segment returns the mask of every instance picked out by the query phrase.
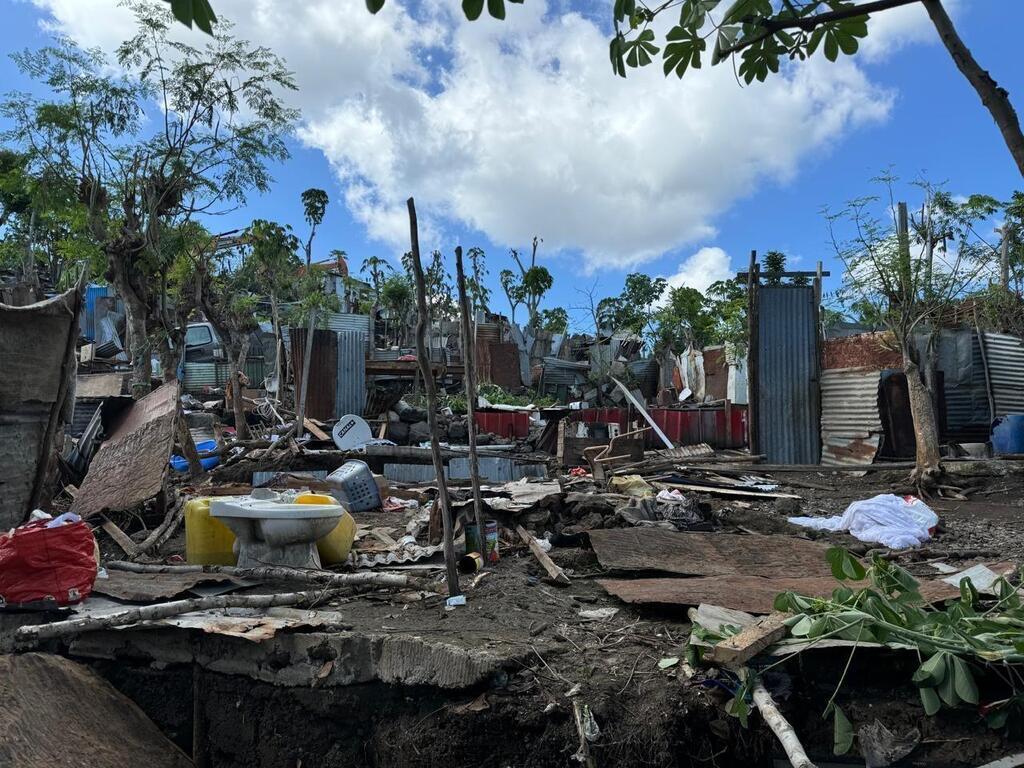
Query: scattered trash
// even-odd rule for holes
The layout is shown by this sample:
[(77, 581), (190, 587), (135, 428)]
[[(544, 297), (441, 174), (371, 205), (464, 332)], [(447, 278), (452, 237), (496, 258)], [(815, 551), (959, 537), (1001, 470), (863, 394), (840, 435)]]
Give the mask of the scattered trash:
[(658, 664), (658, 668), (662, 670), (668, 669), (673, 667), (677, 665), (680, 661), (679, 657), (666, 657), (659, 660)]
[(603, 608), (580, 610), (578, 615), (583, 619), (588, 620), (607, 620), (614, 617), (619, 611), (619, 608), (609, 607)]
[(80, 520), (53, 525), (57, 520), (36, 520), (0, 535), (0, 605), (48, 608), (71, 605), (86, 599), (92, 591), (97, 575), (99, 559), (98, 546), (89, 526)]

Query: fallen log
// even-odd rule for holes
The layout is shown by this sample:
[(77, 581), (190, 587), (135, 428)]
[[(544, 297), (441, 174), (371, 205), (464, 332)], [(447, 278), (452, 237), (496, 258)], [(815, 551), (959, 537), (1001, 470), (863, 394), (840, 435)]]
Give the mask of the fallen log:
[(406, 574), (382, 572), (337, 573), (330, 571), (308, 570), (274, 566), (252, 568), (212, 565), (171, 565), (145, 564), (123, 561), (106, 562), (107, 569), (138, 573), (159, 574), (206, 573), (226, 575), (236, 579), (270, 582), (277, 581), (300, 582), (311, 585), (335, 587), (375, 586), (379, 587), (424, 589), (428, 584), (427, 580)]
[(752, 691), (753, 700), (759, 711), (781, 744), (793, 768), (816, 768), (815, 764), (808, 757), (795, 731), (778, 709), (774, 701), (762, 682), (758, 679)]
[(15, 640), (17, 644), (26, 646), (47, 639), (72, 637), (87, 632), (118, 627), (175, 616), (196, 611), (238, 608), (267, 608), (280, 606), (313, 605), (330, 599), (341, 593), (342, 589), (322, 589), (302, 592), (250, 595), (231, 595), (190, 599), (130, 608), (102, 616), (91, 616), (43, 624), (21, 627), (15, 633)]

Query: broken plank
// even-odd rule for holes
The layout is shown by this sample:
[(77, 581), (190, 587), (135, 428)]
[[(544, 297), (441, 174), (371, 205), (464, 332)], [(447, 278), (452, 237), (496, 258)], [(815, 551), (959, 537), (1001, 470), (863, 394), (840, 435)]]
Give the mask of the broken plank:
[(710, 650), (708, 657), (716, 663), (734, 667), (743, 665), (762, 651), (785, 637), (787, 633), (785, 622), (789, 615), (781, 612), (773, 612), (756, 623), (744, 628), (737, 634), (727, 638), (719, 643)]
[(332, 437), (319, 428), (310, 418), (304, 418), (303, 422), (305, 427), (316, 439), (324, 441), (331, 441)]
[(105, 516), (101, 516), (102, 522), (101, 527), (130, 558), (136, 557), (139, 553), (139, 549), (133, 540), (126, 534), (112, 521)]
[(528, 546), (535, 557), (553, 581), (560, 585), (569, 585), (570, 581), (561, 568), (555, 564), (531, 534), (521, 525), (516, 524), (516, 531), (523, 542)]
[(800, 495), (774, 492), (766, 492), (745, 490), (738, 488), (730, 488), (718, 486), (709, 486), (694, 484), (688, 484), (664, 482), (651, 482), (656, 488), (676, 489), (700, 493), (706, 493), (714, 495), (731, 496), (750, 498), (781, 499), (779, 498), (801, 499)]
[[(831, 571), (826, 559), (827, 545), (798, 538), (779, 535), (758, 535), (670, 531), (664, 529), (639, 527), (626, 529), (598, 529), (590, 531), (590, 540), (602, 566), (612, 570), (639, 571), (662, 571), (687, 576), (720, 576), (729, 575), (768, 578), (791, 572), (797, 566), (803, 576), (818, 576), (831, 578)], [(714, 599), (703, 599), (696, 602), (724, 603)]]

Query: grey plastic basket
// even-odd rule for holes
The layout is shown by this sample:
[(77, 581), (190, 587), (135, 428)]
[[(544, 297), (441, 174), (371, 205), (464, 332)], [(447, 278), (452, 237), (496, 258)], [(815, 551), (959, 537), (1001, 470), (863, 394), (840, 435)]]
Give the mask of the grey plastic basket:
[(365, 462), (357, 460), (350, 460), (327, 476), (326, 480), (335, 496), (344, 507), (350, 512), (361, 512), (381, 508), (382, 501), (378, 487), (370, 469)]

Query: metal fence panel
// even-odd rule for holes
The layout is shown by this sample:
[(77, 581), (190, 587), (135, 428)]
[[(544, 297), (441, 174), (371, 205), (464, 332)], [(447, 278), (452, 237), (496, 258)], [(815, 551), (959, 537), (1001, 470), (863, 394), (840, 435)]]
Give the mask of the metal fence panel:
[(822, 441), (821, 464), (860, 464), (872, 462), (878, 450), (883, 430), (879, 412), (879, 390), (880, 372), (873, 369), (827, 369), (821, 373), (821, 435)]
[(1002, 416), (1012, 413), (1024, 413), (1024, 344), (1020, 338), (1010, 335), (985, 332), (984, 336), (985, 352), (987, 357), (995, 406), (996, 416)]
[(758, 430), (759, 450), (766, 455), (768, 462), (793, 464), (818, 463), (820, 455), (818, 352), (814, 288), (810, 286), (763, 286), (758, 289)]
[(350, 414), (362, 416), (367, 401), (365, 364), (366, 358), (366, 349), (363, 336), (357, 331), (339, 331), (337, 335), (337, 371), (335, 413), (337, 418)]

